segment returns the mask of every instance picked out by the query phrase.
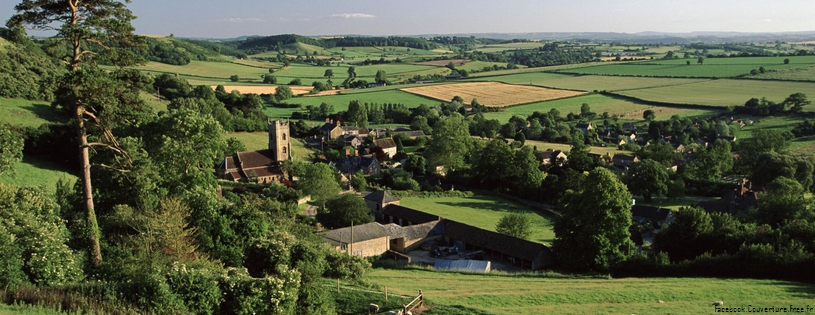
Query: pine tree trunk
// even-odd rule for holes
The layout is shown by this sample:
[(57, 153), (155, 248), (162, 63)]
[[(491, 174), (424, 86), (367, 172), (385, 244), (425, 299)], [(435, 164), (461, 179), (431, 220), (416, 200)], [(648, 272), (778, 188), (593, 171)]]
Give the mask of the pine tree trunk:
[(95, 213), (92, 190), (89, 154), (89, 149), (88, 145), (86, 128), (84, 124), (84, 110), (81, 106), (77, 106), (76, 110), (77, 126), (77, 139), (79, 144), (81, 169), (81, 177), (83, 189), (84, 207), (86, 208), (86, 214), (89, 231), (88, 231), (91, 250), (91, 262), (93, 266), (99, 266), (102, 260), (100, 243), (99, 228)]

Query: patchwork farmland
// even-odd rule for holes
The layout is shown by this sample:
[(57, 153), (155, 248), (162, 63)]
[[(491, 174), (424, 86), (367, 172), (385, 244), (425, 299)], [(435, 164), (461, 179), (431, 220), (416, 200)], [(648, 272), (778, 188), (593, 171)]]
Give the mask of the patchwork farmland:
[(444, 101), (448, 101), (458, 95), (468, 102), (475, 98), (480, 103), (486, 106), (502, 107), (506, 106), (571, 97), (581, 95), (586, 93), (576, 91), (553, 89), (538, 87), (506, 84), (495, 82), (473, 82), (469, 83), (444, 84), (401, 89), (403, 91), (439, 100)]

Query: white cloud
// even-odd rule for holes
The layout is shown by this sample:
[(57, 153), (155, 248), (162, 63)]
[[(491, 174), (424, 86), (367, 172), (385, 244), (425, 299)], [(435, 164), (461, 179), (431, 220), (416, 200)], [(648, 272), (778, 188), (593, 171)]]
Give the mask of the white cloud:
[(370, 14), (358, 13), (344, 13), (340, 14), (333, 14), (330, 16), (334, 17), (338, 17), (348, 19), (360, 19), (371, 18), (375, 18), (376, 16)]
[(263, 22), (263, 20), (259, 18), (228, 18), (221, 20), (221, 21), (233, 23), (255, 22)]

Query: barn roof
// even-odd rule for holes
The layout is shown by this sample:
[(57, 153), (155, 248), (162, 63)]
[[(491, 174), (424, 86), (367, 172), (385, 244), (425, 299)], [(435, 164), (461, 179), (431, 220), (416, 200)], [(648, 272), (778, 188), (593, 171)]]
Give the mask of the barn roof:
[(476, 272), (489, 272), (491, 268), (491, 264), (490, 261), (472, 260), (453, 260), (437, 259), (434, 264), (434, 268), (438, 270), (458, 270)]
[(632, 216), (645, 219), (657, 221), (666, 221), (671, 214), (671, 210), (669, 209), (657, 207), (641, 205), (632, 205)]
[(441, 219), (441, 217), (416, 210), (404, 207), (397, 205), (392, 204), (386, 206), (383, 210), (383, 214), (392, 216), (396, 218), (400, 218), (404, 221), (409, 221), (414, 224), (418, 224), (425, 223), (433, 221), (437, 221)]
[(380, 204), (388, 203), (401, 200), (399, 198), (390, 194), (385, 191), (380, 190), (372, 193), (364, 197), (365, 200), (369, 200)]
[(535, 261), (541, 252), (547, 249), (545, 245), (490, 231), (454, 221), (448, 220), (444, 221), (445, 236), (458, 240), (462, 240), (469, 244), (476, 246), (510, 255), (524, 260)]
[(377, 139), (373, 140), (373, 145), (376, 146), (380, 147), (384, 149), (390, 148), (394, 148), (397, 146), (396, 145), (395, 141), (391, 138), (384, 138), (382, 139)]
[(389, 231), (383, 228), (381, 224), (374, 222), (366, 224), (343, 228), (332, 230), (324, 233), (323, 238), (325, 241), (336, 244), (345, 243), (351, 243), (351, 232), (353, 228), (353, 239), (354, 243), (385, 237), (389, 236)]

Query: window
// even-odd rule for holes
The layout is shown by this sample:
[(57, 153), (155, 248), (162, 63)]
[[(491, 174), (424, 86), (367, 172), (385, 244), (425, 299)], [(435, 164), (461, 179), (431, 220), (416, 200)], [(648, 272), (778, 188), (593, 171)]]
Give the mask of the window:
[(286, 140), (286, 135), (284, 132), (282, 135), (282, 140)]
[(284, 147), (282, 147), (282, 153), (286, 154), (287, 153), (287, 149), (284, 145)]

